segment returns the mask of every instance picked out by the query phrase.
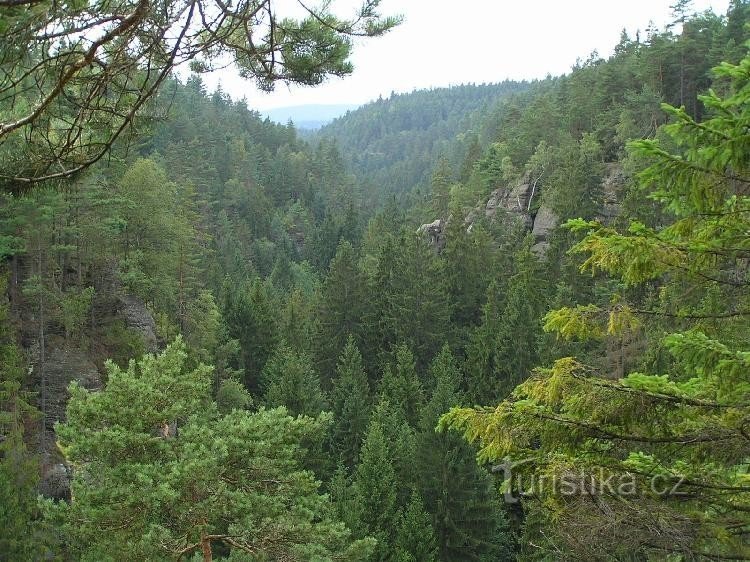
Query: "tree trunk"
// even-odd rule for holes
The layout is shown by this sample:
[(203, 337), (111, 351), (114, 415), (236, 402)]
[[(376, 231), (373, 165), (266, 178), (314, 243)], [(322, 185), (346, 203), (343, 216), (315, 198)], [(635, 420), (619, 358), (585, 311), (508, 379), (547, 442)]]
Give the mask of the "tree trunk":
[(201, 537), (201, 547), (203, 554), (203, 558), (204, 562), (212, 562), (212, 554), (211, 543), (210, 539), (206, 535), (206, 534), (202, 532)]

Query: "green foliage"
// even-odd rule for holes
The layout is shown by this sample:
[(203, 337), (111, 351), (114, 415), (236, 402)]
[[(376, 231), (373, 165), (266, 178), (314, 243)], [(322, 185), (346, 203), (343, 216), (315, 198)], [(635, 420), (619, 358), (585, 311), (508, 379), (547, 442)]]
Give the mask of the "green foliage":
[(390, 559), (394, 531), (397, 520), (396, 476), (392, 462), (388, 444), (383, 428), (379, 421), (373, 420), (370, 424), (363, 444), (354, 480), (356, 506), (358, 517), (360, 534), (374, 536), (378, 541), (373, 560), (385, 561)]
[[(624, 554), (744, 558), (750, 555), (745, 539), (734, 529), (745, 526), (748, 497), (745, 477), (748, 449), (743, 425), (748, 418), (747, 317), (748, 296), (742, 270), (746, 252), (747, 212), (750, 202), (742, 187), (748, 172), (746, 123), (750, 116), (750, 57), (737, 65), (723, 64), (714, 71), (734, 85), (724, 99), (712, 92), (700, 99), (711, 113), (706, 121), (698, 121), (684, 109), (667, 108), (675, 121), (664, 128), (672, 142), (670, 147), (659, 141), (635, 141), (630, 149), (652, 161), (639, 177), (644, 186), (653, 188), (652, 197), (664, 206), (667, 221), (652, 228), (634, 220), (625, 232), (578, 220), (570, 226), (587, 232), (573, 250), (588, 254), (581, 269), (603, 270), (621, 279), (620, 288), (656, 282), (660, 289), (657, 299), (643, 299), (649, 308), (639, 310), (624, 304), (640, 295), (634, 291), (611, 295), (611, 312), (592, 305), (561, 309), (547, 316), (547, 327), (566, 337), (593, 337), (634, 329), (634, 314), (646, 329), (663, 334), (663, 349), (671, 355), (663, 373), (635, 372), (617, 381), (606, 378), (603, 373), (572, 358), (558, 359), (550, 369), (540, 369), (497, 408), (455, 409), (441, 419), (441, 427), (454, 427), (480, 446), (479, 459), (484, 462), (517, 461), (515, 476), (535, 478), (579, 474), (581, 478), (630, 479), (630, 495), (604, 488), (593, 501), (580, 493), (569, 496), (552, 486), (534, 491), (547, 511), (538, 511), (526, 501), (540, 527), (528, 525), (526, 541), (540, 540), (542, 552), (563, 548), (578, 557), (596, 558)], [(622, 526), (602, 540), (595, 534), (615, 516)], [(583, 526), (591, 532), (587, 541), (569, 540), (571, 530), (580, 535)], [(609, 505), (613, 512), (602, 516), (601, 505)], [(506, 480), (506, 490), (515, 482)]]
[(343, 240), (336, 250), (336, 254), (331, 263), (329, 271), (321, 289), (320, 301), (317, 312), (318, 329), (317, 340), (319, 342), (317, 354), (321, 370), (328, 379), (335, 368), (336, 360), (344, 348), (349, 337), (357, 339), (361, 336), (362, 328), (361, 324), (366, 292), (365, 278), (358, 267), (356, 252), (349, 242)]
[(421, 186), (428, 192), (431, 172), (441, 157), (447, 157), (447, 163), (455, 170), (460, 169), (465, 158), (472, 165), (480, 148), (476, 135), (467, 135), (466, 131), (481, 129), (487, 111), (510, 94), (528, 89), (528, 84), (507, 81), (498, 84), (466, 85), (401, 94), (393, 94), (387, 99), (380, 99), (346, 115), (323, 128), (321, 135), (326, 138), (335, 138), (341, 148), (343, 157), (352, 164), (355, 172), (360, 178), (368, 178), (376, 191), (374, 195), (383, 201), (391, 194), (407, 192)]
[(94, 394), (72, 384), (67, 423), (57, 426), (60, 444), (70, 462), (76, 466), (72, 504), (48, 505), (49, 515), (60, 519), (67, 535), (72, 556), (84, 560), (165, 559), (198, 551), (209, 552), (221, 543), (230, 551), (274, 558), (293, 557), (302, 560), (341, 558), (348, 560), (365, 559), (372, 546), (372, 540), (352, 541), (345, 527), (333, 520), (327, 498), (318, 494), (314, 476), (299, 466), (300, 440), (321, 430), (320, 421), (304, 417), (290, 418), (284, 409), (264, 410), (254, 413), (236, 409), (221, 417), (209, 399), (210, 368), (201, 365), (191, 372), (183, 369), (187, 355), (180, 339), (158, 356), (146, 356), (123, 370), (109, 362), (107, 386)]
[(253, 403), (252, 397), (241, 382), (233, 379), (226, 379), (220, 383), (219, 387), (216, 394), (216, 402), (219, 412), (226, 414), (236, 409), (248, 409)]
[(350, 336), (339, 360), (337, 368), (337, 375), (333, 382), (333, 389), (331, 395), (331, 408), (334, 418), (334, 423), (332, 431), (332, 443), (334, 451), (339, 455), (346, 467), (353, 467), (359, 455), (360, 446), (368, 425), (371, 402), (369, 386), (362, 362), (362, 358), (352, 336)]
[[(37, 526), (34, 520), (38, 518), (36, 502), (39, 466), (38, 459), (28, 450), (25, 442), (28, 437), (27, 432), (31, 425), (38, 417), (38, 413), (32, 404), (32, 396), (22, 388), (24, 369), (21, 352), (16, 342), (7, 303), (0, 301), (0, 518), (4, 530), (0, 538), (0, 552), (9, 559), (33, 559), (39, 556), (41, 548), (40, 537), (33, 532)], [(4, 275), (0, 280), (0, 294), (4, 293), (8, 280)]]
[(89, 316), (95, 291), (93, 287), (87, 287), (80, 292), (72, 292), (66, 295), (61, 301), (61, 312), (66, 338), (77, 340), (81, 337), (84, 324)]
[(505, 559), (510, 554), (512, 542), (505, 515), (496, 498), (490, 479), (476, 464), (473, 449), (457, 435), (448, 433), (436, 433), (435, 429), (440, 417), (452, 407), (463, 402), (463, 397), (460, 391), (461, 374), (448, 347), (444, 348), (432, 363), (430, 371), (437, 384), (430, 399), (423, 409), (417, 441), (416, 467), (419, 474), (418, 487), (424, 498), (427, 509), (431, 516), (440, 560), (449, 561)]
[(225, 283), (223, 314), (227, 324), (229, 335), (239, 342), (241, 350), (241, 362), (245, 377), (244, 381), (247, 388), (252, 391), (259, 388), (261, 372), (278, 343), (278, 334), (272, 302), (265, 285), (257, 278), (252, 284), (236, 288), (228, 286), (228, 279)]
[(393, 367), (387, 366), (382, 377), (378, 391), (380, 400), (388, 401), (392, 407), (400, 409), (403, 416), (412, 426), (416, 425), (418, 413), (423, 401), (423, 388), (416, 371), (415, 360), (413, 355), (406, 345), (398, 345), (395, 351), (395, 363)]
[(509, 278), (506, 290), (501, 294), (497, 284), (490, 285), (481, 323), (472, 335), (467, 354), (467, 384), (472, 399), (477, 403), (492, 396), (495, 400), (506, 396), (517, 383), (528, 376), (538, 360), (541, 329), (539, 319), (546, 307), (546, 283), (542, 277), (539, 261), (531, 250), (531, 242), (528, 238), (515, 255), (515, 273)]
[(294, 351), (283, 343), (273, 353), (264, 367), (262, 374), (265, 401), (267, 405), (273, 407), (284, 406), (293, 416), (314, 416), (320, 413), (325, 407), (325, 400), (320, 387), (320, 381), (312, 366), (311, 359), (304, 354)]
[(443, 280), (444, 265), (421, 237), (404, 232), (399, 241), (398, 252), (392, 239), (380, 250), (377, 267), (369, 287), (373, 302), (365, 318), (365, 324), (369, 333), (370, 346), (380, 351), (380, 355), (393, 346), (405, 343), (413, 353), (419, 368), (423, 368), (448, 338), (445, 327), (450, 325), (449, 321), (451, 310)]
[[(278, 81), (310, 86), (322, 83), (329, 76), (344, 76), (351, 73), (352, 37), (379, 37), (401, 21), (396, 17), (381, 17), (378, 0), (366, 0), (350, 19), (335, 16), (327, 5), (304, 10), (301, 18), (275, 13), (258, 0), (239, 5), (221, 4), (210, 18), (204, 17), (209, 7), (176, 0), (165, 9), (133, 2), (118, 7), (77, 2), (55, 5), (42, 4), (5, 6), (0, 21), (4, 81), (0, 82), (0, 94), (7, 102), (0, 113), (1, 176), (3, 190), (21, 191), (33, 183), (70, 178), (101, 160), (124, 133), (153, 113), (145, 110), (160, 98), (161, 87), (176, 67), (188, 61), (193, 72), (207, 72), (217, 61), (231, 60), (244, 78), (254, 79), (258, 87), (269, 92)], [(105, 59), (117, 72), (107, 72), (99, 63)], [(97, 29), (96, 41), (79, 34)], [(200, 18), (202, 33), (194, 33), (194, 26)], [(50, 34), (45, 31), (46, 26), (57, 30)]]
[(394, 544), (394, 554), (393, 561), (398, 562), (435, 562), (437, 558), (437, 550), (435, 538), (429, 515), (425, 512), (421, 497), (415, 493), (406, 507), (401, 514)]

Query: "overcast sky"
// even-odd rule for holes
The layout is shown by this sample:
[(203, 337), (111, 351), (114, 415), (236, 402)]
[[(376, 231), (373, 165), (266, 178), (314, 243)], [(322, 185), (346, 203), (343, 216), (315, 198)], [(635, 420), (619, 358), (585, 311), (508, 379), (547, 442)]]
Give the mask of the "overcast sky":
[[(594, 50), (607, 57), (619, 39), (620, 31), (625, 27), (633, 37), (637, 29), (644, 30), (651, 19), (661, 30), (670, 20), (670, 6), (674, 0), (382, 0), (382, 13), (404, 15), (404, 22), (384, 37), (359, 41), (353, 54), (354, 74), (342, 79), (335, 78), (315, 88), (288, 87), (280, 83), (272, 94), (265, 94), (255, 89), (252, 83), (241, 79), (229, 69), (203, 76), (210, 90), (218, 83), (234, 98), (247, 97), (250, 107), (260, 109), (309, 104), (363, 103), (394, 92), (472, 82), (497, 82), (506, 79), (530, 79), (567, 73), (578, 58), (585, 59)], [(730, 0), (693, 0), (695, 12), (711, 8), (720, 15), (726, 12)], [(333, 0), (332, 11), (342, 16), (352, 12), (358, 0)], [(292, 0), (276, 0), (278, 15), (287, 15)]]

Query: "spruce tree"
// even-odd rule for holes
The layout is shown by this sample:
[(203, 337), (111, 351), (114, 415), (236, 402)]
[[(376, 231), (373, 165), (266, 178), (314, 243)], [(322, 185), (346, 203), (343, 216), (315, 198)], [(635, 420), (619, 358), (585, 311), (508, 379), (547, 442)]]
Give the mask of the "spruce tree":
[(318, 364), (325, 380), (329, 380), (333, 375), (337, 360), (351, 335), (358, 341), (362, 334), (362, 317), (366, 294), (365, 279), (358, 266), (356, 252), (349, 242), (343, 240), (337, 249), (321, 291), (320, 301), (317, 314), (319, 331), (316, 338)]
[(435, 536), (429, 514), (425, 512), (422, 500), (418, 493), (414, 492), (407, 506), (402, 510), (394, 543), (393, 562), (438, 562)]
[(473, 333), (467, 350), (468, 388), (472, 400), (476, 402), (493, 397), (497, 400), (507, 396), (517, 384), (528, 376), (537, 363), (539, 356), (539, 342), (542, 336), (542, 328), (540, 319), (546, 308), (547, 297), (541, 268), (537, 258), (531, 250), (531, 239), (527, 237), (522, 247), (515, 254), (515, 273), (510, 277), (506, 290), (501, 292), (498, 284), (492, 283), (488, 289), (488, 300), (484, 307), (482, 323)]
[(362, 440), (367, 429), (371, 405), (370, 389), (364, 369), (361, 356), (352, 336), (350, 336), (339, 360), (337, 368), (337, 375), (333, 382), (333, 389), (331, 395), (332, 412), (334, 417), (332, 433), (332, 443), (334, 452), (343, 462), (346, 467), (352, 468), (358, 457)]
[(244, 371), (244, 383), (251, 392), (259, 390), (260, 385), (260, 376), (266, 362), (279, 343), (279, 335), (271, 298), (263, 282), (257, 279), (250, 284), (245, 284), (236, 288), (226, 279), (224, 286), (224, 309), (223, 313), (228, 329), (230, 337), (238, 341), (241, 349), (241, 365)]
[(477, 466), (473, 449), (456, 434), (435, 431), (440, 416), (463, 401), (460, 390), (461, 374), (450, 350), (446, 345), (432, 363), (430, 372), (436, 383), (432, 396), (421, 412), (420, 432), (417, 437), (416, 469), (419, 476), (417, 482), (424, 498), (426, 509), (431, 514), (440, 560), (445, 562), (483, 560), (510, 560), (511, 538), (506, 519), (489, 477)]
[[(0, 519), (4, 529), (0, 536), (0, 553), (9, 560), (25, 560), (36, 559), (40, 552), (39, 537), (33, 535), (34, 520), (38, 518), (36, 503), (39, 466), (38, 459), (26, 448), (27, 426), (38, 418), (38, 411), (32, 406), (30, 394), (23, 390), (24, 382), (23, 378), (24, 372), (21, 352), (15, 340), (8, 304), (0, 299)], [(4, 275), (0, 280), (0, 297), (5, 295), (7, 279)]]
[(388, 401), (392, 407), (399, 408), (408, 423), (415, 428), (418, 418), (418, 413), (423, 401), (423, 386), (417, 374), (414, 356), (406, 345), (398, 345), (395, 350), (395, 362), (393, 366), (387, 365), (378, 387), (378, 393), (379, 399)]
[(434, 218), (448, 219), (448, 215), (450, 199), (450, 190), (453, 183), (453, 173), (447, 160), (444, 156), (438, 162), (432, 174), (431, 181), (431, 209)]
[[(498, 406), (488, 409), (453, 409), (440, 424), (460, 429), (471, 441), (478, 441), (480, 462), (522, 461), (514, 475), (525, 479), (580, 474), (580, 481), (625, 481), (627, 488), (600, 488), (594, 497), (578, 484), (578, 493), (561, 493), (554, 486), (536, 490), (535, 502), (523, 502), (529, 522), (524, 543), (535, 543), (534, 551), (575, 558), (664, 557), (743, 559), (750, 557), (745, 531), (749, 506), (747, 484), (747, 421), (750, 415), (748, 364), (748, 295), (746, 277), (750, 200), (746, 188), (750, 172), (747, 124), (750, 119), (750, 57), (735, 65), (724, 63), (714, 71), (732, 87), (725, 99), (712, 92), (700, 99), (711, 113), (711, 118), (699, 123), (684, 110), (665, 106), (674, 122), (664, 127), (665, 139), (636, 141), (629, 147), (638, 158), (651, 164), (639, 175), (639, 182), (664, 209), (664, 219), (652, 225), (633, 219), (623, 231), (594, 221), (572, 220), (566, 226), (583, 236), (572, 252), (584, 254), (583, 271), (602, 272), (616, 279), (607, 305), (592, 304), (561, 308), (546, 315), (545, 329), (564, 338), (588, 340), (624, 336), (642, 329), (654, 335), (641, 359), (640, 369), (620, 377), (571, 357), (559, 358), (551, 367), (540, 369)], [(639, 298), (639, 292), (628, 288), (658, 286), (658, 298)], [(539, 507), (555, 505), (554, 513)]]
[(374, 537), (378, 542), (373, 560), (385, 562), (390, 559), (398, 513), (396, 489), (397, 483), (388, 442), (382, 426), (378, 420), (372, 420), (370, 424), (362, 448), (354, 479), (356, 507), (358, 516), (360, 534)]
[(320, 381), (312, 366), (312, 362), (304, 353), (296, 352), (285, 344), (281, 344), (276, 349), (267, 362), (263, 370), (262, 375), (265, 403), (271, 407), (285, 406), (292, 416), (308, 415), (315, 416), (325, 408), (325, 400), (320, 387)]
[(414, 354), (419, 369), (424, 368), (431, 358), (452, 335), (450, 322), (451, 310), (445, 286), (444, 266), (433, 250), (422, 238), (413, 234), (403, 233), (399, 241), (399, 246), (394, 255), (393, 268), (389, 275), (391, 281), (385, 286), (383, 320), (387, 334), (385, 343), (406, 343)]
[(452, 323), (457, 326), (463, 339), (468, 331), (481, 322), (482, 304), (486, 297), (487, 289), (495, 271), (493, 240), (481, 225), (475, 225), (467, 232), (467, 225), (460, 219), (461, 213), (459, 209), (455, 209), (446, 228), (446, 245), (440, 255), (445, 264), (446, 287), (452, 306)]

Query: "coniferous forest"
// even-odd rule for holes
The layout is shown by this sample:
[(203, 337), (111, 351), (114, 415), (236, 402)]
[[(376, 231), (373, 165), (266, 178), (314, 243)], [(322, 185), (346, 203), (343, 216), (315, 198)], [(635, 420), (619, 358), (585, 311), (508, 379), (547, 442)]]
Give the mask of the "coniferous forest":
[[(590, 561), (669, 562), (750, 560), (750, 18), (749, 0), (732, 0), (727, 14), (694, 13), (684, 0), (673, 6), (673, 24), (621, 36), (611, 56), (581, 58), (568, 74), (534, 81), (455, 86), (380, 97), (311, 134), (265, 119), (247, 102), (206, 87), (201, 74), (230, 60), (264, 91), (279, 83), (314, 86), (350, 73), (353, 39), (383, 35), (401, 22), (369, 0), (347, 20), (312, 7), (299, 19), (277, 15), (267, 0), (227, 3), (202, 0), (53, 2), (48, 0), (0, 1), (0, 561), (351, 561), (400, 562)], [(187, 78), (174, 71), (191, 64)]]

